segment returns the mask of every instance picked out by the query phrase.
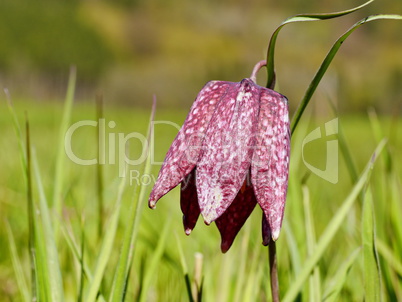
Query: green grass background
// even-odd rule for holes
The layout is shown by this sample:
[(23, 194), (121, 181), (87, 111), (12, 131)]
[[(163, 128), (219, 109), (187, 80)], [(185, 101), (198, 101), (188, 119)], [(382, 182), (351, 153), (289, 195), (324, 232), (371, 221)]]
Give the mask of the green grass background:
[[(376, 146), (383, 137), (388, 138), (387, 144), (376, 162), (369, 181), (375, 225), (363, 217), (363, 202), (369, 194), (361, 195), (348, 212), (339, 229), (322, 255), (310, 278), (304, 281), (301, 293), (296, 297), (300, 301), (312, 301), (325, 300), (327, 291), (335, 284), (339, 287), (339, 301), (372, 301), (366, 286), (371, 279), (367, 276), (368, 267), (364, 236), (365, 231), (375, 228), (375, 251), (378, 249), (381, 281), (376, 282), (385, 301), (402, 300), (401, 264), (402, 246), (402, 212), (401, 175), (402, 121), (397, 117), (376, 117), (373, 112), (369, 115), (338, 116), (342, 137), (330, 137), (346, 144), (358, 175), (362, 172)], [(127, 288), (126, 301), (189, 301), (184, 275), (188, 272), (190, 281), (194, 282), (195, 252), (203, 254), (203, 301), (263, 301), (270, 300), (268, 250), (261, 245), (261, 210), (256, 208), (227, 254), (221, 254), (219, 233), (214, 225), (206, 227), (201, 220), (188, 238), (183, 232), (179, 203), (179, 191), (175, 189), (160, 200), (155, 211), (145, 206), (140, 217), (139, 232), (134, 245), (134, 256)], [(352, 189), (355, 182), (341, 152), (339, 160), (339, 183), (332, 184), (310, 173), (301, 160), (301, 142), (308, 133), (336, 116), (318, 119), (311, 113), (305, 116), (292, 138), (292, 151), (289, 188), (283, 229), (277, 244), (279, 277), (281, 296), (285, 296), (296, 280), (328, 224)], [(64, 169), (61, 192), (62, 214), (58, 217), (51, 205), (55, 179), (56, 156), (59, 143), (59, 130), (64, 108), (58, 103), (37, 103), (27, 100), (16, 100), (13, 106), (22, 128), (26, 114), (30, 123), (32, 146), (35, 150), (50, 211), (50, 216), (71, 233), (78, 246), (84, 241), (84, 262), (93, 274), (102, 248), (101, 243), (105, 233), (98, 234), (97, 166), (80, 166), (70, 161), (63, 152)], [(0, 247), (0, 301), (23, 301), (27, 296), (18, 284), (22, 280), (29, 285), (28, 223), (26, 184), (19, 154), (18, 141), (6, 103), (0, 104), (0, 172)], [(130, 207), (135, 201), (133, 195), (136, 187), (127, 179), (123, 194), (117, 229), (100, 288), (106, 301), (111, 291), (115, 269), (130, 217)], [(65, 301), (78, 301), (81, 276), (80, 261), (76, 258), (61, 231), (55, 236)], [(146, 135), (150, 109), (118, 108), (106, 104), (104, 111), (106, 122), (115, 121), (115, 129), (108, 129), (106, 134), (139, 132)], [(108, 229), (107, 221), (113, 215), (120, 181), (117, 164), (103, 166), (104, 192), (103, 232)], [(83, 158), (93, 158), (97, 155), (96, 130), (93, 126), (77, 131), (73, 139), (73, 149)], [(155, 158), (161, 162), (177, 131), (172, 127), (155, 126)], [(304, 147), (305, 157), (308, 162), (324, 170), (327, 139), (323, 138)], [(75, 103), (69, 125), (81, 120), (96, 120), (95, 105), (90, 103)], [(155, 121), (167, 120), (181, 125), (187, 113), (187, 109), (170, 111), (157, 109)], [(130, 158), (137, 158), (142, 146), (132, 139), (129, 148)], [(17, 258), (22, 268), (22, 276), (16, 274), (12, 261), (13, 257)], [(11, 251), (10, 237), (7, 232), (7, 223), (11, 227), (16, 249)], [(33, 198), (39, 214), (38, 188), (34, 182)], [(87, 294), (89, 281), (84, 276), (83, 293)], [(156, 176), (160, 166), (152, 164), (152, 175)], [(138, 165), (127, 168), (142, 171)], [(146, 189), (145, 199), (151, 188), (150, 184)], [(184, 260), (188, 271), (182, 271)]]

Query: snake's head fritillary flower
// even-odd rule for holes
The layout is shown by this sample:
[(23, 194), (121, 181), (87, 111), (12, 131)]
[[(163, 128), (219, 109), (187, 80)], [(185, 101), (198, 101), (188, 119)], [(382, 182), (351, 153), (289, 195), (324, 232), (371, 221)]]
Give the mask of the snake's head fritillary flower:
[(256, 84), (256, 72), (267, 63), (261, 60), (254, 69), (252, 76), (239, 82), (215, 81), (208, 82), (199, 93), (183, 125), (172, 144), (167, 154), (149, 198), (149, 207), (154, 208), (158, 200), (176, 186), (181, 183), (181, 209), (183, 213), (183, 221), (186, 234), (190, 234), (201, 214), (206, 224), (215, 221), (222, 238), (221, 249), (223, 253), (227, 251), (257, 203), (263, 211), (262, 228), (263, 244), (268, 245), (270, 239), (277, 240), (280, 232), (287, 192), (290, 148), (290, 135), (287, 99), (279, 93)]

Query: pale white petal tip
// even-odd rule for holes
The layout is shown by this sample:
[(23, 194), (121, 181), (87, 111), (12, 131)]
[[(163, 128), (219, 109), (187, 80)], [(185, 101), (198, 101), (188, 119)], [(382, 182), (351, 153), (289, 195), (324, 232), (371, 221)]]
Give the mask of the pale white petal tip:
[(203, 216), (204, 222), (206, 225), (210, 225), (216, 218), (215, 215), (212, 214), (212, 212), (205, 214), (201, 212), (202, 216)]
[(204, 222), (206, 225), (210, 225), (211, 224), (213, 220), (209, 217), (202, 217), (204, 218)]
[(154, 201), (149, 201), (148, 205), (150, 209), (155, 209), (156, 207), (156, 202)]
[(185, 229), (185, 233), (187, 236), (191, 234), (192, 230), (193, 229), (187, 228)]
[(279, 237), (280, 233), (280, 229), (275, 229), (277, 230), (273, 230), (272, 233), (272, 239), (273, 241), (277, 241), (277, 240)]

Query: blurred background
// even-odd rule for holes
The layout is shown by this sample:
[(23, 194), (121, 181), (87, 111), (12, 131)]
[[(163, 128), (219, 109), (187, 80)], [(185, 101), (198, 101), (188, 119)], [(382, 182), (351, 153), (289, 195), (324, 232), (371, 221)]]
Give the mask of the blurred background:
[[(61, 101), (65, 93), (70, 65), (76, 65), (78, 74), (76, 101), (94, 100), (96, 94), (102, 94), (107, 104), (149, 107), (153, 94), (157, 94), (159, 107), (188, 109), (197, 93), (208, 80), (238, 81), (249, 76), (255, 63), (266, 57), (266, 51), (270, 36), (278, 25), (288, 17), (300, 13), (314, 13), (344, 10), (360, 5), (362, 1), (351, 0), (331, 1), (305, 0), (289, 0), (285, 2), (254, 0), (246, 1), (234, 0), (224, 1), (158, 0), (74, 1), (68, 0), (51, 1), (1, 0), (0, 5), (0, 81), (2, 88), (8, 87), (13, 97), (38, 102)], [(360, 28), (345, 42), (319, 87), (316, 98), (324, 98), (338, 104), (338, 110), (352, 112), (365, 111), (368, 106), (374, 106), (378, 112), (388, 114), (400, 112), (402, 93), (402, 41), (401, 24), (397, 21), (377, 21)], [(353, 24), (365, 16), (376, 13), (402, 13), (402, 0), (381, 0), (374, 3), (352, 15), (329, 21), (294, 24), (286, 26), (279, 36), (276, 53), (277, 89), (288, 97), (292, 111), (296, 107), (326, 53), (336, 39)], [(266, 75), (263, 69), (258, 77), (259, 85), (264, 85)], [(327, 110), (320, 107), (320, 102), (314, 102), (318, 112)]]

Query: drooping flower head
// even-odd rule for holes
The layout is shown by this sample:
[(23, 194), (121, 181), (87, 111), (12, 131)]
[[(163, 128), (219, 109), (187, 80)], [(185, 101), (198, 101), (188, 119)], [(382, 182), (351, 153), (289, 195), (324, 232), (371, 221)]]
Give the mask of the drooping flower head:
[(238, 82), (214, 81), (208, 82), (199, 93), (183, 125), (172, 144), (167, 154), (149, 198), (149, 207), (154, 208), (157, 201), (164, 195), (179, 184), (181, 184), (181, 209), (183, 213), (183, 221), (186, 234), (190, 234), (201, 214), (206, 224), (215, 221), (222, 237), (221, 250), (225, 253), (232, 244), (235, 237), (253, 210), (257, 202), (263, 211), (262, 228), (263, 244), (267, 245), (271, 239), (277, 240), (280, 232), (286, 198), (289, 165), (290, 137), (287, 99), (279, 93), (256, 84), (256, 72), (267, 63), (261, 60), (255, 67), (251, 77)]

